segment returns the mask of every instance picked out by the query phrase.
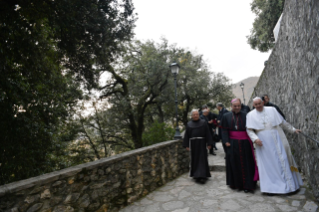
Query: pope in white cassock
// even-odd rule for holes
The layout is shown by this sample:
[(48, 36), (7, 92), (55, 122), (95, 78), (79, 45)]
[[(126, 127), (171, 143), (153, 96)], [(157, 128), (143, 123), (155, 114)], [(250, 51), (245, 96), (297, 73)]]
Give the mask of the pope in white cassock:
[(262, 99), (258, 97), (253, 99), (254, 110), (247, 114), (247, 119), (246, 124), (247, 132), (252, 141), (256, 144), (256, 150), (261, 192), (269, 193), (268, 195), (289, 193), (298, 190), (303, 183), (299, 172), (297, 166), (291, 153), (290, 147), (286, 137), (281, 127), (282, 127), (291, 132), (299, 133), (300, 129), (296, 129), (284, 120), (274, 107), (264, 107)]

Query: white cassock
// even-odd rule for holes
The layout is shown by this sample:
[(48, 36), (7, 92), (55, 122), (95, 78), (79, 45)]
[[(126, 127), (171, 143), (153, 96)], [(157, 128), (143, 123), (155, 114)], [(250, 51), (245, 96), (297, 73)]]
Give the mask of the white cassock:
[(285, 121), (281, 115), (277, 111), (274, 107), (265, 107), (261, 113), (255, 109), (248, 113), (246, 122), (247, 132), (253, 142), (258, 138), (263, 142), (263, 146), (255, 145), (260, 182), (261, 192), (283, 194), (293, 192), (299, 189), (303, 183), (299, 172), (297, 166), (291, 153), (290, 147), (286, 137), (281, 127), (283, 127), (290, 132), (294, 132), (295, 128)]

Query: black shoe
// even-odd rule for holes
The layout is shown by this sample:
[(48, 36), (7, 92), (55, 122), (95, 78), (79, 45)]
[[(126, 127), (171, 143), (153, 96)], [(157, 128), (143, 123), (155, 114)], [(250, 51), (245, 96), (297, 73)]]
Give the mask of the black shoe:
[(245, 189), (244, 192), (247, 193), (250, 191)]
[(216, 155), (214, 152), (209, 154), (213, 155)]
[(205, 184), (207, 180), (207, 178), (201, 178), (200, 181), (201, 184)]
[(276, 194), (270, 193), (266, 193), (267, 196), (274, 196)]
[(213, 149), (218, 150), (216, 147)]
[(230, 186), (228, 187), (232, 189), (233, 190), (237, 188), (233, 186)]
[(207, 179), (205, 178), (195, 178), (196, 183), (202, 184), (206, 184), (205, 183)]

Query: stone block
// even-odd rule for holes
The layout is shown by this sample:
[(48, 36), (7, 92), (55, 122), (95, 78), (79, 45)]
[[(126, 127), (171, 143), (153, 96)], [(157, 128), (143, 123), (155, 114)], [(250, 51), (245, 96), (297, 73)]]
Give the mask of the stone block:
[(309, 212), (316, 212), (318, 208), (318, 205), (312, 201), (307, 201), (305, 205), (303, 206), (303, 210)]
[(50, 206), (53, 207), (57, 205), (62, 201), (62, 197), (55, 196), (57, 197), (52, 197), (50, 200)]
[(60, 206), (55, 207), (53, 210), (53, 212), (74, 212), (74, 208), (70, 206), (58, 205)]
[(49, 189), (45, 189), (41, 194), (41, 199), (47, 199), (51, 198), (51, 194)]
[(40, 187), (35, 188), (28, 194), (35, 194), (40, 192), (44, 190), (44, 187), (42, 186)]
[(43, 203), (38, 203), (36, 204), (35, 204), (26, 211), (29, 212), (35, 212), (39, 210), (40, 210), (43, 205)]
[(85, 208), (89, 206), (91, 202), (90, 203), (90, 198), (88, 194), (84, 194), (78, 201), (79, 205), (81, 208)]
[(80, 197), (80, 193), (71, 193), (73, 194), (69, 194), (64, 201), (64, 204), (68, 204), (76, 202), (79, 197)]

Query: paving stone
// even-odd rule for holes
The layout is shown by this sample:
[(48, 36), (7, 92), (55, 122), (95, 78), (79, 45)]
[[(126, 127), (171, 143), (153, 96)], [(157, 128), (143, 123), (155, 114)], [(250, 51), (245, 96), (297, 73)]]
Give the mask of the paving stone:
[(177, 209), (171, 212), (189, 212), (189, 209), (191, 208), (187, 207), (182, 209)]
[(223, 194), (223, 190), (213, 189), (209, 189), (208, 191), (207, 189), (207, 194), (208, 196), (213, 197), (219, 196)]
[(179, 186), (188, 186), (193, 185), (196, 183), (194, 182), (193, 182), (188, 179), (189, 180), (184, 180), (176, 182), (176, 184), (174, 185)]
[(221, 197), (219, 198), (226, 199), (230, 199), (245, 198), (245, 199), (250, 195), (248, 195), (245, 193), (239, 193), (235, 191), (235, 193), (231, 193)]
[(169, 191), (175, 187), (173, 186), (165, 186), (159, 189), (161, 191)]
[(288, 205), (284, 205), (276, 204), (278, 205), (275, 205), (283, 211), (287, 211), (288, 212), (292, 211), (296, 211), (299, 209), (296, 207), (292, 207)]
[(144, 205), (148, 205), (154, 203), (154, 202), (146, 198), (143, 198), (139, 203), (139, 204)]
[(221, 204), (221, 209), (226, 210), (237, 210), (241, 208), (241, 207), (238, 203), (233, 200), (229, 200)]
[(246, 206), (248, 206), (252, 204), (253, 203), (243, 199), (237, 199), (237, 203), (238, 201), (241, 205)]
[(196, 201), (202, 200), (203, 199), (207, 197), (205, 196), (192, 196), (191, 198)]
[(200, 202), (204, 207), (213, 205), (218, 203), (218, 201), (217, 200), (205, 199), (206, 200), (201, 200)]
[(280, 203), (284, 203), (285, 201), (285, 200), (279, 197), (273, 196), (271, 197), (269, 197), (267, 198), (273, 202)]
[(155, 204), (150, 205), (145, 208), (144, 212), (161, 212), (162, 210), (160, 208), (160, 204), (159, 203), (155, 203)]
[(184, 202), (180, 201), (171, 201), (173, 202), (168, 202), (163, 204), (162, 207), (166, 210), (170, 210), (179, 209), (183, 207), (184, 206)]
[(288, 196), (288, 198), (293, 199), (298, 199), (299, 200), (306, 199), (305, 195), (291, 195), (293, 196)]
[(185, 188), (183, 187), (177, 187), (173, 188), (171, 191), (170, 189), (170, 193), (174, 194), (175, 195), (176, 195)]
[(201, 192), (194, 192), (195, 195), (202, 196), (207, 194), (207, 192), (203, 191), (199, 191)]
[(303, 210), (309, 212), (313, 212), (317, 211), (318, 207), (318, 205), (312, 201), (307, 201), (303, 208)]
[(182, 190), (179, 195), (178, 198), (180, 200), (184, 199), (184, 198), (193, 195), (189, 192), (184, 190)]
[(299, 207), (300, 205), (300, 201), (298, 201), (294, 200), (293, 202), (292, 200), (292, 206)]
[(166, 202), (171, 200), (175, 198), (174, 197), (170, 195), (162, 195), (164, 194), (156, 196), (155, 196), (153, 200), (155, 201), (162, 202)]
[(264, 198), (260, 196), (252, 196), (250, 197), (246, 200), (253, 202), (260, 202), (264, 201)]
[(305, 194), (306, 189), (304, 188), (300, 188), (300, 189), (297, 194), (300, 195)]
[(272, 212), (276, 210), (270, 205), (272, 204), (258, 203), (256, 204), (250, 205), (249, 207), (251, 211), (256, 212)]
[(222, 190), (230, 189), (227, 185), (223, 185), (223, 186), (218, 187), (218, 189), (224, 189)]

